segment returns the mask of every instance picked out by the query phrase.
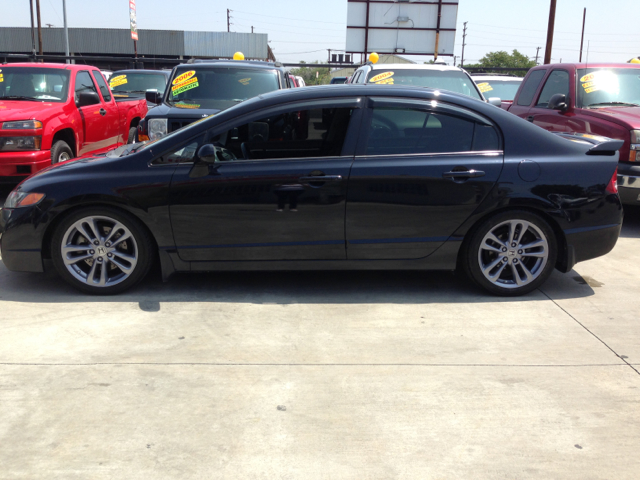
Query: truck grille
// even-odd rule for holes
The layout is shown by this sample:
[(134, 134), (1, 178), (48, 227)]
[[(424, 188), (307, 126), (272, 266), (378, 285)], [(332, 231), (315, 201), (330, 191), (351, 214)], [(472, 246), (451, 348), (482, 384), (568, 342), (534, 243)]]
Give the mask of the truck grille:
[(172, 132), (176, 130), (192, 123), (197, 120), (199, 119), (195, 118), (191, 118), (189, 119), (169, 119), (169, 132)]

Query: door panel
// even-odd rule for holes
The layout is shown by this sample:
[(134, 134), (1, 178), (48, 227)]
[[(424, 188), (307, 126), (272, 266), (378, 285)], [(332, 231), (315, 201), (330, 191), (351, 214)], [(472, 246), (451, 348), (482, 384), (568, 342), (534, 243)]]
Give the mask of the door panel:
[[(82, 122), (83, 135), (78, 156), (84, 155), (89, 152), (103, 150), (112, 145), (117, 143), (118, 139), (117, 124), (117, 106), (115, 112), (110, 107), (109, 110), (104, 102), (78, 108)], [(75, 92), (77, 101), (79, 93), (85, 91), (91, 91), (98, 95), (97, 89), (88, 71), (79, 71), (76, 76)]]
[(571, 106), (574, 102), (575, 89), (571, 88), (570, 74), (567, 70), (561, 69), (554, 69), (549, 75), (545, 82), (539, 97), (533, 107), (529, 110), (528, 115), (533, 123), (549, 131), (562, 132), (569, 132), (574, 131), (573, 126), (570, 121), (573, 116), (573, 107), (566, 112), (548, 109), (547, 106), (550, 98), (556, 94), (562, 94), (566, 95)]
[[(187, 261), (242, 260), (286, 260), (345, 259), (344, 219), (347, 181), (353, 158), (349, 157), (228, 163), (218, 168), (216, 174), (197, 179), (189, 179), (190, 166), (180, 166), (174, 175), (172, 185), (171, 214), (175, 240), (180, 258)], [(317, 177), (317, 182), (306, 177)], [(321, 174), (331, 177), (324, 179)]]
[(498, 180), (503, 164), (500, 138), (495, 127), (476, 114), (438, 103), (433, 105), (415, 101), (400, 103), (375, 101), (369, 110), (362, 137), (367, 138), (365, 147), (359, 150), (351, 171), (347, 204), (347, 259), (412, 259), (426, 257), (443, 244), (464, 221), (474, 212)]

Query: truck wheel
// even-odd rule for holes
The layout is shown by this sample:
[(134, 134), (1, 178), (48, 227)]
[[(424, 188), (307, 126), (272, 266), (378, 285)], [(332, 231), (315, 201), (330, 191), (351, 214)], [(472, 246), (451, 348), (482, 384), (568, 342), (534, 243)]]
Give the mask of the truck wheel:
[(463, 267), (467, 274), (476, 284), (494, 294), (504, 296), (516, 296), (526, 294), (539, 287), (551, 274), (555, 266), (557, 255), (556, 239), (552, 229), (544, 219), (528, 211), (507, 211), (496, 215), (486, 220), (474, 231), (465, 248)]
[(51, 251), (53, 263), (59, 275), (70, 284), (85, 293), (100, 295), (120, 293), (141, 281), (148, 273), (155, 257), (155, 245), (150, 235), (137, 220), (124, 212), (107, 207), (88, 207), (78, 210), (61, 221), (54, 233), (51, 246)]
[(131, 144), (136, 143), (138, 142), (137, 133), (137, 127), (134, 127), (130, 128), (128, 136), (128, 142), (126, 143)]
[(51, 163), (54, 164), (72, 159), (74, 156), (72, 150), (66, 142), (62, 140), (57, 140), (53, 145), (51, 149)]

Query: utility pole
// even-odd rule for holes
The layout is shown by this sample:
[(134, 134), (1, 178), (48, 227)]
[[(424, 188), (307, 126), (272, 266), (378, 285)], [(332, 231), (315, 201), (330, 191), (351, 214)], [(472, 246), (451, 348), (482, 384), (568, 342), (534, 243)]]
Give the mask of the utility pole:
[(536, 65), (539, 65), (538, 61), (539, 57), (539, 49), (540, 51), (541, 47), (536, 47), (536, 55), (535, 59)]
[(463, 67), (464, 65), (464, 52), (466, 44), (466, 37), (467, 23), (469, 22), (464, 22), (463, 35), (462, 53), (461, 57), (461, 61), (460, 66)]
[(30, 5), (31, 27), (32, 49), (32, 54), (35, 60), (36, 51), (35, 36), (34, 16), (33, 7), (33, 0), (29, 0)]
[[(68, 57), (70, 56), (69, 47), (68, 29), (67, 25), (66, 4), (66, 0), (63, 0), (63, 16), (64, 26), (65, 48), (65, 56)], [(70, 63), (70, 59), (66, 58), (66, 63)]]
[(556, 6), (557, 0), (550, 0), (550, 8), (548, 28), (544, 64), (550, 64), (551, 62), (552, 47), (553, 41), (554, 27), (556, 10)]
[(43, 48), (42, 37), (41, 24), (40, 5), (40, 1), (36, 0), (37, 25), (38, 32), (39, 54), (43, 56)]
[(579, 63), (583, 62), (582, 61), (583, 44), (584, 38), (585, 25), (586, 17), (586, 6), (584, 9), (583, 16), (583, 20), (582, 31), (580, 49)]
[(254, 33), (254, 28), (255, 27), (251, 26), (251, 33)]
[(227, 31), (229, 34), (230, 30), (230, 24), (231, 26), (230, 19), (231, 19), (230, 14), (231, 10), (229, 9), (227, 9)]
[(456, 66), (457, 57), (458, 58), (460, 58), (460, 56), (455, 56), (454, 54), (454, 66)]

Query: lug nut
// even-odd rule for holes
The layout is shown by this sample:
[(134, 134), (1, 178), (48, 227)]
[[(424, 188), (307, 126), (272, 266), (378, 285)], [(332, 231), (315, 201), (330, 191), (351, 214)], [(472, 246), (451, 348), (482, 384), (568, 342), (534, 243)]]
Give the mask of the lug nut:
[(98, 262), (102, 262), (103, 260), (103, 258), (102, 257), (98, 257), (97, 260)]
[(523, 254), (523, 250), (518, 250), (518, 254), (522, 255)]
[(518, 261), (519, 260), (515, 259), (513, 261), (514, 264), (518, 263)]
[(507, 252), (507, 248), (505, 247), (503, 247), (502, 250), (502, 252)]
[(108, 258), (112, 258), (114, 256), (110, 253), (107, 254)]
[(89, 252), (92, 256), (93, 254), (94, 256), (95, 252), (94, 250), (90, 250)]
[(506, 256), (503, 258), (503, 262), (508, 262), (508, 258)]
[(97, 240), (96, 239), (93, 243), (95, 244), (93, 245), (97, 245), (95, 246), (99, 245), (99, 241)]
[(510, 245), (514, 248), (515, 248), (517, 244), (515, 242)]
[(108, 247), (112, 246), (111, 245), (111, 243), (110, 242), (106, 242), (105, 246)]

